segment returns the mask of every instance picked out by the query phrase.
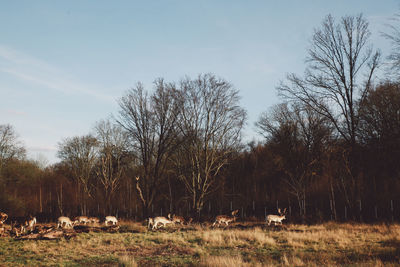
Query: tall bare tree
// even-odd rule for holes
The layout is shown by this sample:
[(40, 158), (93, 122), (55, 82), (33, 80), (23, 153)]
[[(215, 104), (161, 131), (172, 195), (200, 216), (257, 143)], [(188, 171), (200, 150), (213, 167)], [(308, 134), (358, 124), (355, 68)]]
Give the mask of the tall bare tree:
[(358, 116), (357, 103), (365, 97), (371, 85), (374, 74), (379, 64), (380, 52), (374, 51), (369, 43), (370, 33), (367, 22), (362, 15), (343, 17), (338, 24), (330, 14), (323, 22), (321, 28), (315, 30), (306, 62), (307, 66), (304, 79), (294, 74), (288, 74), (287, 79), (288, 83), (282, 83), (277, 89), (285, 98), (302, 102), (331, 121), (342, 138), (346, 140), (351, 146), (355, 144), (359, 119)]
[(341, 183), (350, 188), (343, 188), (343, 192), (350, 192), (347, 205), (353, 210), (354, 202), (358, 196), (356, 178), (359, 173), (356, 152), (358, 137), (359, 120), (358, 103), (364, 99), (370, 89), (380, 58), (380, 52), (372, 49), (369, 40), (371, 34), (368, 28), (368, 23), (362, 15), (342, 17), (338, 24), (330, 14), (323, 22), (321, 27), (314, 32), (306, 61), (307, 65), (304, 78), (291, 73), (287, 77), (287, 82), (282, 84), (277, 88), (280, 94), (289, 100), (300, 101), (331, 121), (335, 128), (336, 132), (345, 142), (343, 157), (348, 171), (346, 175), (346, 183)]
[(142, 202), (144, 216), (148, 215), (156, 197), (159, 194), (158, 190), (166, 175), (166, 164), (168, 159), (176, 145), (176, 130), (177, 116), (179, 111), (180, 101), (176, 93), (175, 85), (171, 83), (166, 83), (163, 79), (159, 79), (154, 82), (155, 88), (154, 94), (150, 96), (140, 83), (134, 88), (127, 92), (125, 96), (120, 99), (119, 104), (121, 109), (117, 121), (128, 133), (129, 138), (132, 145), (132, 150), (140, 164), (139, 178), (136, 179), (138, 192)]
[(125, 166), (124, 161), (124, 157), (126, 158), (127, 153), (128, 141), (127, 135), (119, 125), (112, 124), (109, 120), (100, 120), (95, 127), (96, 137), (99, 144), (99, 159), (98, 166), (96, 170), (99, 179), (104, 188), (106, 209), (107, 214), (112, 214), (112, 209), (111, 204), (112, 198), (120, 182)]
[(177, 167), (180, 171), (180, 179), (184, 184), (190, 196), (193, 210), (200, 214), (207, 196), (210, 192), (222, 167), (228, 164), (228, 160), (232, 153), (237, 150), (240, 145), (241, 137), (241, 131), (246, 119), (246, 113), (244, 109), (239, 106), (239, 99), (238, 91), (234, 89), (230, 83), (211, 74), (204, 74), (193, 80), (187, 78), (181, 81), (181, 91), (184, 101), (180, 115), (179, 125), (184, 142), (180, 149), (180, 153), (176, 160)]
[(85, 136), (67, 138), (60, 143), (59, 142), (58, 157), (68, 165), (72, 172), (75, 180), (77, 181), (78, 188), (77, 193), (81, 194), (80, 202), (81, 214), (87, 214), (87, 196), (91, 197), (92, 190), (90, 182), (97, 158), (97, 149), (98, 141), (91, 135), (87, 135)]

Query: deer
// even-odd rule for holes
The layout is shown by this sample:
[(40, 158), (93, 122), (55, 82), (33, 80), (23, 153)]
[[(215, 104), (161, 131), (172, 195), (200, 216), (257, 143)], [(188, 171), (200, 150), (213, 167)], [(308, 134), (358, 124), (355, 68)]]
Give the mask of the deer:
[(156, 217), (154, 218), (149, 218), (148, 228), (150, 228), (150, 226), (152, 226), (152, 230), (157, 229), (158, 224), (162, 224), (164, 228), (167, 224), (175, 223), (173, 221), (168, 219), (164, 217)]
[(11, 233), (12, 233), (16, 234), (14, 235), (18, 237), (23, 234), (24, 234), (26, 230), (24, 224), (23, 224), (16, 222), (11, 222)]
[(100, 221), (100, 219), (96, 217), (90, 217), (88, 218), (91, 223), (99, 223)]
[(7, 220), (8, 216), (6, 213), (2, 212), (0, 212), (0, 224), (2, 224)]
[(58, 218), (57, 228), (62, 227), (62, 228), (66, 227), (70, 227), (72, 228), (75, 223), (75, 222), (73, 223), (70, 219), (69, 217), (62, 216)]
[(30, 214), (30, 216), (26, 217), (28, 216), (12, 217), (11, 220), (11, 231), (17, 236), (22, 235), (20, 234), (25, 234), (28, 228), (29, 228), (30, 231), (33, 231), (34, 226), (36, 223), (36, 217), (32, 217)]
[(281, 226), (282, 224), (282, 220), (286, 219), (286, 207), (283, 212), (282, 214), (280, 207), (279, 209), (278, 207), (278, 211), (279, 215), (271, 215), (271, 214), (266, 217), (266, 222), (268, 223), (268, 227), (271, 223), (273, 221), (275, 226), (278, 222)]
[(174, 224), (178, 224), (177, 223), (181, 224), (181, 225), (185, 223), (185, 219), (181, 216), (179, 216), (168, 214), (168, 219), (172, 221)]
[(112, 223), (112, 225), (117, 225), (118, 223), (118, 221), (116, 217), (114, 216), (106, 216), (105, 219), (105, 224), (107, 227), (108, 223)]
[(214, 227), (216, 223), (217, 224), (218, 222), (218, 226), (223, 223), (225, 223), (227, 227), (231, 221), (232, 222), (236, 221), (236, 216), (239, 211), (240, 210), (235, 210), (231, 212), (232, 216), (220, 215), (217, 216), (215, 220), (215, 221), (212, 226)]
[(90, 223), (90, 219), (86, 216), (79, 216), (75, 218), (75, 222), (76, 221), (79, 223), (83, 223), (85, 225), (88, 223)]
[(33, 230), (34, 227), (37, 222), (36, 217), (32, 217), (31, 215), (30, 219), (27, 220), (25, 224), (26, 227), (29, 227), (30, 231), (34, 231)]

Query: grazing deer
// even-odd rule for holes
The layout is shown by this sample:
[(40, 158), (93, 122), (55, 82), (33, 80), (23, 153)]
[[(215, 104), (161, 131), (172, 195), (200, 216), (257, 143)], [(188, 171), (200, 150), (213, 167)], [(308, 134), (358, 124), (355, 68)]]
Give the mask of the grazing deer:
[(0, 224), (2, 224), (7, 220), (8, 216), (6, 213), (0, 212)]
[(280, 207), (279, 209), (278, 207), (278, 211), (279, 215), (269, 215), (267, 216), (266, 221), (268, 223), (268, 227), (271, 223), (273, 221), (275, 226), (278, 222), (281, 226), (282, 224), (282, 220), (286, 219), (286, 207), (283, 212), (282, 214)]
[(114, 216), (106, 216), (105, 219), (105, 224), (107, 227), (108, 223), (112, 223), (112, 225), (117, 225), (118, 221), (116, 217)]
[(86, 216), (79, 216), (75, 218), (75, 221), (79, 223), (79, 224), (82, 223), (85, 225), (88, 223), (90, 223), (90, 219)]
[(21, 235), (22, 234), (24, 234), (26, 229), (25, 228), (24, 224), (23, 224), (16, 222), (11, 222), (11, 233), (14, 233), (17, 237)]
[(26, 227), (29, 227), (30, 231), (34, 231), (33, 230), (34, 227), (37, 222), (36, 217), (32, 217), (31, 215), (30, 219), (27, 220), (25, 224)]
[(168, 219), (172, 221), (174, 224), (178, 224), (177, 223), (182, 225), (183, 224), (185, 223), (185, 219), (181, 216), (179, 216), (168, 214)]
[(30, 231), (33, 231), (34, 226), (36, 223), (36, 217), (28, 216), (21, 216), (19, 217), (12, 217), (11, 220), (11, 232), (15, 233), (16, 236), (26, 233), (28, 227)]
[(164, 228), (167, 224), (175, 223), (174, 222), (164, 217), (156, 217), (154, 218), (149, 218), (148, 228), (150, 228), (150, 226), (152, 226), (152, 230), (157, 229), (158, 225), (158, 224), (162, 224)]
[(92, 223), (99, 223), (100, 221), (100, 219), (96, 217), (89, 217), (89, 221)]
[(62, 228), (66, 227), (70, 227), (72, 228), (74, 223), (70, 219), (69, 217), (62, 216), (58, 218), (57, 228), (62, 227)]
[(229, 223), (232, 222), (236, 221), (236, 216), (239, 211), (240, 210), (235, 210), (231, 212), (232, 216), (220, 215), (217, 216), (215, 221), (212, 226), (215, 226), (216, 223), (218, 223), (218, 227), (221, 223), (225, 223), (227, 227)]

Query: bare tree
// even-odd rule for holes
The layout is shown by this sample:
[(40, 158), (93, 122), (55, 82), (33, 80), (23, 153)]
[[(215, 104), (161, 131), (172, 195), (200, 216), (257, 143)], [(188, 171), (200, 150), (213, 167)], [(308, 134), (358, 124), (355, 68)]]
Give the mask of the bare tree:
[[(85, 136), (68, 138), (63, 141), (59, 144), (58, 157), (62, 160), (68, 165), (72, 172), (74, 177), (77, 182), (78, 187), (77, 194), (80, 193), (82, 194), (80, 201), (82, 214), (87, 214), (87, 208), (86, 204), (87, 199), (86, 196), (91, 197), (91, 191), (90, 181), (91, 175), (96, 163), (97, 157), (97, 149), (98, 141), (94, 137), (90, 135)], [(82, 191), (80, 186), (82, 186)]]
[(121, 109), (117, 121), (128, 133), (133, 152), (140, 163), (140, 176), (136, 179), (138, 192), (142, 201), (144, 217), (148, 215), (155, 199), (158, 193), (158, 190), (166, 175), (166, 164), (168, 159), (176, 145), (176, 125), (178, 111), (181, 105), (176, 93), (175, 85), (171, 83), (165, 83), (163, 79), (159, 79), (154, 82), (156, 91), (150, 97), (140, 83), (119, 100), (119, 104)]
[(331, 121), (340, 135), (344, 139), (352, 146), (356, 143), (356, 137), (359, 118), (358, 117), (357, 103), (364, 98), (370, 88), (375, 71), (379, 64), (380, 54), (379, 50), (374, 52), (368, 42), (370, 35), (368, 28), (368, 22), (360, 15), (356, 17), (350, 16), (343, 17), (339, 23), (335, 23), (334, 19), (330, 14), (323, 22), (322, 27), (314, 32), (311, 43), (311, 47), (308, 51), (307, 66), (304, 79), (292, 73), (287, 76), (289, 84), (283, 83), (276, 89), (286, 98), (302, 102)]
[(379, 85), (368, 93), (367, 97), (362, 101), (360, 106), (361, 128), (360, 134), (364, 143), (369, 144), (376, 145), (376, 143), (380, 143), (380, 145), (390, 149), (399, 145), (400, 131), (400, 84), (387, 82), (386, 83)]
[(17, 134), (12, 126), (8, 124), (0, 125), (0, 175), (4, 164), (9, 160), (14, 158), (21, 159), (25, 157), (26, 152)]
[(96, 135), (99, 144), (99, 162), (96, 171), (100, 181), (104, 188), (105, 198), (106, 203), (105, 204), (107, 214), (112, 214), (111, 200), (119, 184), (125, 167), (123, 160), (126, 155), (126, 149), (128, 146), (128, 139), (126, 134), (119, 125), (114, 125), (108, 120), (102, 120), (97, 123), (95, 127)]
[(268, 146), (272, 149), (275, 166), (283, 173), (282, 177), (288, 192), (294, 195), (297, 199), (301, 216), (305, 219), (306, 213), (306, 207), (307, 194), (316, 177), (321, 174), (321, 160), (327, 149), (327, 145), (331, 135), (331, 129), (329, 121), (309, 107), (295, 103), (291, 105), (283, 104), (274, 107), (271, 112), (262, 114), (256, 125), (261, 133), (267, 138)]
[(383, 177), (400, 178), (400, 168), (398, 162), (400, 155), (400, 83), (386, 83), (379, 85), (374, 89), (370, 91), (368, 95), (360, 105), (361, 133), (363, 144), (368, 156), (365, 157), (366, 161), (373, 162), (373, 164), (366, 164), (368, 169), (368, 174), (373, 177), (374, 182), (370, 188), (377, 189), (375, 180), (379, 177)]
[(391, 45), (392, 45), (392, 49), (390, 53), (387, 58), (389, 61), (388, 75), (393, 75), (393, 78), (398, 80), (400, 77), (399, 73), (400, 67), (400, 23), (399, 25), (400, 19), (400, 14), (395, 14), (393, 18), (392, 19), (392, 24), (388, 24), (389, 30), (389, 32), (387, 32), (383, 33), (383, 36), (390, 41)]
[(348, 188), (343, 188), (343, 192), (350, 192), (347, 205), (353, 210), (353, 206), (358, 194), (356, 180), (359, 173), (359, 163), (357, 163), (356, 149), (358, 140), (359, 118), (358, 105), (365, 97), (371, 87), (375, 72), (379, 65), (380, 51), (374, 51), (369, 43), (370, 33), (367, 22), (362, 15), (355, 16), (347, 16), (342, 18), (338, 24), (330, 14), (323, 22), (321, 28), (315, 30), (306, 62), (307, 66), (304, 79), (292, 73), (287, 76), (288, 83), (283, 83), (277, 88), (280, 94), (289, 100), (300, 101), (331, 121), (335, 128), (336, 132), (345, 142), (342, 160), (346, 161), (344, 165), (348, 167), (346, 174), (346, 183), (341, 183)]
[(184, 101), (180, 115), (179, 125), (184, 142), (180, 148), (180, 152), (176, 158), (176, 164), (178, 168), (181, 180), (184, 184), (191, 199), (192, 207), (199, 215), (203, 207), (204, 203), (214, 184), (222, 167), (228, 164), (228, 160), (232, 153), (237, 150), (240, 145), (241, 137), (241, 131), (246, 119), (246, 113), (244, 109), (239, 106), (239, 98), (238, 91), (233, 88), (231, 84), (210, 74), (204, 74), (193, 80), (187, 78), (181, 81), (181, 91), (183, 95)]

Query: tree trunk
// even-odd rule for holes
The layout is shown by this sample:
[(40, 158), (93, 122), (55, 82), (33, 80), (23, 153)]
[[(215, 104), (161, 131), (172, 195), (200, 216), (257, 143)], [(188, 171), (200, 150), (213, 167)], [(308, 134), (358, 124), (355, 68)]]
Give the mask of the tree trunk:
[(333, 215), (334, 220), (337, 221), (337, 220), (336, 203), (334, 189), (333, 184), (333, 180), (331, 176), (330, 181), (330, 199), (332, 204), (331, 207), (331, 211)]
[(40, 213), (44, 212), (43, 211), (42, 198), (42, 187), (40, 184), (39, 189), (39, 199), (40, 209)]

